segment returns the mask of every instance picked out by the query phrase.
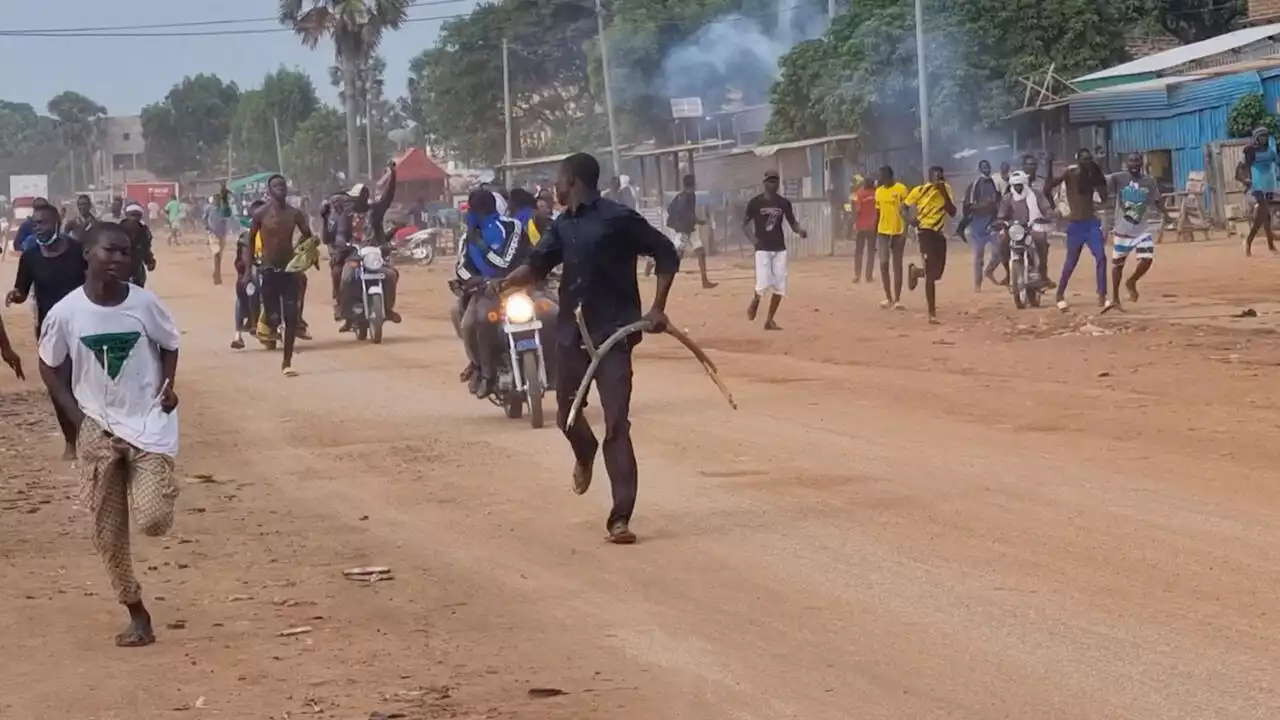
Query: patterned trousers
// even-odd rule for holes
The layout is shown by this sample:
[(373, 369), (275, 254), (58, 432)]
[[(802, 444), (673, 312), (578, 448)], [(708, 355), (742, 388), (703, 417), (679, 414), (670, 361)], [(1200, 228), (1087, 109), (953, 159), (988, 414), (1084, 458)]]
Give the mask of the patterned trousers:
[(103, 560), (118, 600), (122, 604), (131, 604), (141, 600), (141, 588), (134, 575), (130, 547), (130, 507), (138, 528), (146, 535), (155, 537), (167, 533), (172, 526), (175, 502), (179, 491), (174, 475), (175, 463), (172, 457), (140, 450), (107, 432), (94, 420), (85, 418), (80, 429), (77, 445), (78, 462), (81, 470), (81, 498), (93, 517), (93, 544)]

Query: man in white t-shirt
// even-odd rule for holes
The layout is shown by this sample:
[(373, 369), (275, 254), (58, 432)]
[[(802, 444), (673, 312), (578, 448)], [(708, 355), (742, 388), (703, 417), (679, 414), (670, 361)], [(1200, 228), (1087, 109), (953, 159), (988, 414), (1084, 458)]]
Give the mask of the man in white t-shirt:
[[(129, 609), (130, 624), (115, 640), (119, 647), (150, 645), (155, 639), (150, 616), (142, 602), (140, 586), (133, 573), (129, 542), (130, 515), (144, 534), (157, 537), (170, 530), (178, 488), (174, 476), (174, 460), (178, 447), (178, 399), (174, 389), (180, 333), (169, 312), (153, 292), (129, 283), (132, 267), (130, 239), (117, 224), (94, 224), (85, 237), (88, 264), (85, 283), (53, 306), (44, 321), (39, 344), (40, 373), (55, 401), (79, 427), (77, 457), (81, 475), (81, 501), (92, 513), (94, 546), (103, 559), (118, 601)], [(70, 372), (58, 372), (70, 361)]]

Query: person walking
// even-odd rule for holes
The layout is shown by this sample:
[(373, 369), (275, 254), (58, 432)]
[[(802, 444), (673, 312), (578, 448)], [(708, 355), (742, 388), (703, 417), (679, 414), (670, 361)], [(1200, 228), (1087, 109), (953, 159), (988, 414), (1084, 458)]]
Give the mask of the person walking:
[[(975, 292), (980, 292), (984, 278), (994, 285), (999, 284), (994, 275), (994, 270), (1001, 265), (1002, 258), (999, 237), (992, 227), (1004, 192), (993, 177), (990, 163), (986, 159), (979, 162), (979, 176), (968, 186), (963, 203), (963, 218), (959, 231), (960, 239), (968, 241), (964, 231), (966, 227), (971, 229), (973, 254), (973, 283)], [(986, 259), (989, 249), (990, 259)], [(1007, 163), (1002, 169), (1007, 170)]]
[(879, 183), (875, 193), (877, 213), (877, 229), (876, 252), (885, 298), (879, 306), (886, 308), (905, 309), (900, 302), (903, 279), (903, 261), (905, 252), (907, 223), (905, 200), (909, 192), (905, 185), (895, 180), (893, 168), (884, 165), (879, 171)]
[(1272, 205), (1275, 201), (1278, 186), (1277, 171), (1280, 166), (1280, 155), (1277, 151), (1275, 142), (1266, 128), (1260, 127), (1253, 131), (1253, 141), (1243, 150), (1243, 165), (1245, 170), (1243, 181), (1249, 194), (1254, 200), (1254, 217), (1249, 231), (1244, 241), (1244, 255), (1251, 258), (1253, 242), (1259, 230), (1263, 229), (1270, 253), (1276, 254), (1277, 250), (1272, 223)]
[[(598, 187), (600, 171), (598, 160), (587, 153), (576, 153), (562, 161), (555, 189), (565, 209), (523, 265), (490, 285), (490, 293), (531, 286), (545, 278), (556, 266), (563, 264), (556, 334), (559, 354), (556, 385), (558, 407), (557, 422), (572, 447), (575, 458), (572, 489), (581, 496), (590, 488), (597, 451), (602, 449), (612, 487), (613, 503), (607, 522), (609, 542), (629, 545), (637, 540), (630, 527), (638, 490), (638, 471), (630, 430), (633, 363), (632, 350), (643, 338), (637, 333), (612, 347), (600, 361), (595, 374), (596, 388), (604, 414), (605, 436), (602, 446), (581, 414), (571, 423), (568, 414), (575, 394), (593, 360), (583, 343), (597, 347), (616, 331), (643, 318), (647, 321), (646, 332), (664, 332), (668, 322), (665, 312), (669, 292), (680, 265), (679, 255), (668, 238), (632, 209), (601, 196)], [(636, 269), (639, 256), (655, 258), (656, 287), (650, 310), (642, 316)], [(576, 315), (580, 310), (588, 337), (583, 337)]]
[(117, 224), (102, 223), (92, 226), (86, 236), (87, 273), (84, 285), (63, 298), (49, 313), (39, 343), (40, 375), (57, 403), (80, 431), (77, 453), (81, 483), (81, 499), (93, 518), (93, 543), (105, 566), (118, 602), (127, 608), (131, 622), (114, 640), (119, 647), (149, 646), (156, 639), (133, 569), (129, 536), (131, 519), (146, 536), (160, 536), (172, 528), (174, 503), (179, 491), (174, 475), (174, 460), (178, 447), (177, 397), (175, 387), (180, 333), (171, 315), (153, 292), (129, 283), (131, 242)]
[(854, 283), (861, 283), (865, 277), (867, 283), (873, 282), (875, 262), (877, 225), (876, 187), (873, 178), (865, 177), (851, 197), (851, 202), (854, 219)]
[(1137, 283), (1149, 270), (1154, 260), (1155, 242), (1148, 225), (1148, 217), (1158, 212), (1166, 222), (1170, 221), (1163, 208), (1157, 181), (1143, 171), (1143, 156), (1135, 151), (1126, 157), (1126, 171), (1108, 176), (1108, 193), (1116, 199), (1111, 234), (1113, 243), (1112, 256), (1112, 293), (1102, 312), (1113, 309), (1124, 310), (1119, 296), (1127, 258), (1131, 253), (1137, 257), (1137, 265), (1133, 274), (1125, 284), (1130, 300), (1136, 302), (1139, 298)]
[[(82, 245), (76, 240), (58, 232), (59, 216), (57, 209), (51, 205), (45, 205), (35, 211), (35, 235), (37, 246), (24, 252), (19, 261), (14, 287), (6, 296), (5, 305), (25, 303), (31, 293), (35, 294), (36, 316), (35, 334), (38, 340), (43, 336), (45, 321), (52, 309), (66, 296), (84, 284), (86, 276), (86, 263)], [(78, 425), (51, 394), (57, 419), (64, 441), (63, 460), (74, 460)], [(88, 227), (90, 231), (96, 223)]]
[(787, 290), (788, 261), (783, 224), (784, 219), (796, 234), (803, 238), (808, 236), (796, 220), (792, 202), (778, 193), (780, 179), (777, 170), (766, 170), (763, 181), (763, 192), (749, 200), (743, 219), (743, 230), (753, 241), (755, 249), (755, 291), (747, 311), (748, 320), (754, 321), (765, 293), (771, 294), (764, 330), (781, 330), (774, 319)]

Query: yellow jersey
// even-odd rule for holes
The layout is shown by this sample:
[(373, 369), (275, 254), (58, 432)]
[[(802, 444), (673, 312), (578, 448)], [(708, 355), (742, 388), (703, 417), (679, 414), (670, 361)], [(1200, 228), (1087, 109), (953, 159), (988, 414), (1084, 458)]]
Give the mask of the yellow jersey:
[[(916, 213), (920, 229), (939, 231), (944, 229), (948, 216), (945, 209), (946, 202), (943, 194), (935, 183), (928, 183), (914, 187), (905, 199), (905, 204), (916, 208)], [(954, 206), (954, 192), (949, 183), (943, 182), (947, 197), (950, 197)]]
[(877, 228), (878, 234), (891, 236), (904, 235), (906, 231), (906, 224), (902, 213), (905, 201), (908, 195), (908, 190), (904, 184), (895, 181), (891, 186), (877, 186), (875, 193), (875, 202), (879, 217)]

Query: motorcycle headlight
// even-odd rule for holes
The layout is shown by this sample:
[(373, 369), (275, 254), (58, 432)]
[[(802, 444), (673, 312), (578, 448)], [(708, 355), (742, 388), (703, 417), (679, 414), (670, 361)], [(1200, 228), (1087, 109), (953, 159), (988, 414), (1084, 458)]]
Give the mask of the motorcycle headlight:
[(1020, 225), (1011, 225), (1009, 228), (1010, 239), (1015, 242), (1018, 242), (1024, 239), (1026, 235), (1026, 229)]
[(368, 253), (361, 253), (361, 261), (364, 269), (368, 271), (375, 272), (381, 270), (384, 264), (384, 259), (380, 252), (372, 252)]
[(505, 300), (504, 309), (505, 315), (511, 323), (519, 324), (530, 322), (535, 316), (535, 305), (528, 294), (518, 293), (510, 296)]

